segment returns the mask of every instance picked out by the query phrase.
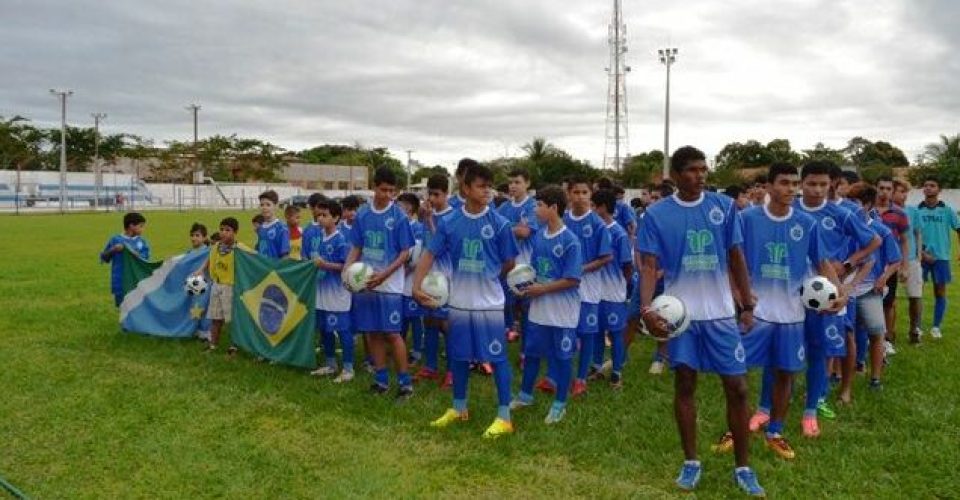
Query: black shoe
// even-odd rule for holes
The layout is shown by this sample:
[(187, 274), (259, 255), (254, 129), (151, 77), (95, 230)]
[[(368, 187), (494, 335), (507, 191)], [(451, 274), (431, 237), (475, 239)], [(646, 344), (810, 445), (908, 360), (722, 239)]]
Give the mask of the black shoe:
[(377, 395), (381, 395), (385, 394), (389, 391), (389, 387), (375, 382), (370, 386), (369, 391), (372, 394)]
[(883, 385), (879, 379), (874, 378), (870, 380), (869, 384), (869, 388), (874, 391), (879, 391), (883, 389)]
[(610, 377), (610, 384), (611, 388), (619, 390), (623, 388), (623, 384), (622, 375), (616, 372), (611, 372)]
[(414, 394), (414, 390), (412, 386), (403, 386), (398, 389), (396, 397), (396, 402), (401, 403), (412, 398)]

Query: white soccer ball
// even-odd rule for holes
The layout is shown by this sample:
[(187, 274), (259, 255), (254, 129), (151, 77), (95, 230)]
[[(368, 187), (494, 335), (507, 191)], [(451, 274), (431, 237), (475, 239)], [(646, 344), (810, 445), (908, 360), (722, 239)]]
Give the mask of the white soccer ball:
[(535, 282), (536, 276), (536, 272), (533, 267), (527, 264), (519, 264), (514, 267), (507, 275), (506, 279), (508, 287), (514, 294), (518, 294), (525, 288)]
[(651, 301), (650, 308), (666, 321), (668, 335), (664, 338), (654, 337), (660, 341), (665, 341), (677, 337), (686, 331), (690, 324), (690, 320), (687, 307), (683, 301), (678, 297), (667, 295), (660, 295)]
[(374, 269), (369, 264), (362, 262), (355, 262), (342, 271), (341, 278), (345, 286), (351, 291), (355, 293), (363, 291), (366, 287), (369, 280), (374, 275)]
[(207, 289), (207, 283), (202, 275), (191, 275), (185, 280), (184, 289), (188, 295), (194, 296), (203, 294)]
[(803, 305), (807, 308), (817, 311), (821, 311), (828, 308), (833, 300), (838, 298), (838, 289), (831, 281), (822, 276), (816, 276), (809, 279), (802, 285), (801, 292), (801, 298)]
[(422, 291), (433, 298), (437, 303), (441, 307), (447, 304), (449, 297), (449, 283), (446, 277), (440, 272), (436, 271), (432, 271), (425, 276), (421, 285)]

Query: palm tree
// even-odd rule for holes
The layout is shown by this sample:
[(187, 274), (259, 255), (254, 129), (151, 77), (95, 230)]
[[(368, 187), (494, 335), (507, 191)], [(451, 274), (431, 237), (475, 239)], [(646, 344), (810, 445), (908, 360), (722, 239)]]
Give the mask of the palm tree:
[(530, 143), (523, 145), (521, 149), (526, 152), (528, 160), (535, 162), (558, 153), (558, 149), (542, 137), (535, 137)]
[(960, 134), (952, 136), (941, 135), (939, 143), (928, 144), (925, 148), (924, 156), (933, 163), (940, 165), (960, 161)]

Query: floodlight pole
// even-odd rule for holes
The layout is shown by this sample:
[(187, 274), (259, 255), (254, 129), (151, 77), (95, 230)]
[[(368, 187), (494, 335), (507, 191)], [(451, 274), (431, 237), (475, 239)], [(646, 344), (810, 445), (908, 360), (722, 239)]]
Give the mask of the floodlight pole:
[(90, 115), (94, 118), (95, 140), (94, 163), (95, 185), (95, 195), (94, 206), (96, 211), (99, 211), (102, 188), (102, 172), (100, 166), (99, 152), (100, 136), (99, 129), (100, 121), (106, 118), (107, 114), (98, 112)]
[(665, 108), (664, 143), (663, 156), (664, 154), (663, 173), (663, 178), (667, 179), (669, 175), (670, 158), (669, 141), (670, 105), (670, 74), (671, 66), (675, 63), (678, 52), (678, 48), (667, 48), (658, 50), (659, 58), (660, 62), (666, 66), (666, 85)]
[(202, 106), (193, 103), (186, 107), (187, 110), (192, 112), (193, 120), (193, 144), (194, 166), (193, 173), (194, 195), (194, 209), (198, 208), (200, 187), (197, 181), (197, 175), (199, 163), (198, 150), (197, 152), (198, 136), (198, 113)]
[(60, 182), (59, 186), (60, 196), (60, 214), (64, 213), (66, 206), (66, 175), (67, 171), (66, 150), (66, 106), (67, 98), (73, 94), (73, 90), (64, 90), (50, 89), (50, 93), (59, 99), (61, 108), (61, 140), (60, 163)]
[(414, 150), (410, 149), (406, 150), (407, 155), (406, 174), (406, 189), (408, 192), (411, 188), (411, 172), (412, 158), (412, 154)]

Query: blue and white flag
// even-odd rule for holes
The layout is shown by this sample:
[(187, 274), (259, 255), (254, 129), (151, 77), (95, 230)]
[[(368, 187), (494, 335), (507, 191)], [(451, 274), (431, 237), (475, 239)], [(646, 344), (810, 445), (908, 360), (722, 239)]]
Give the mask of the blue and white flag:
[[(125, 296), (120, 306), (120, 325), (126, 331), (171, 338), (187, 338), (209, 330), (206, 312), (209, 301), (209, 291), (197, 296), (192, 296), (186, 293), (184, 285), (188, 277), (203, 268), (208, 257), (209, 249), (205, 248), (169, 258), (156, 268), (145, 278), (140, 280)], [(149, 266), (149, 263), (135, 259), (124, 259), (124, 266)]]

